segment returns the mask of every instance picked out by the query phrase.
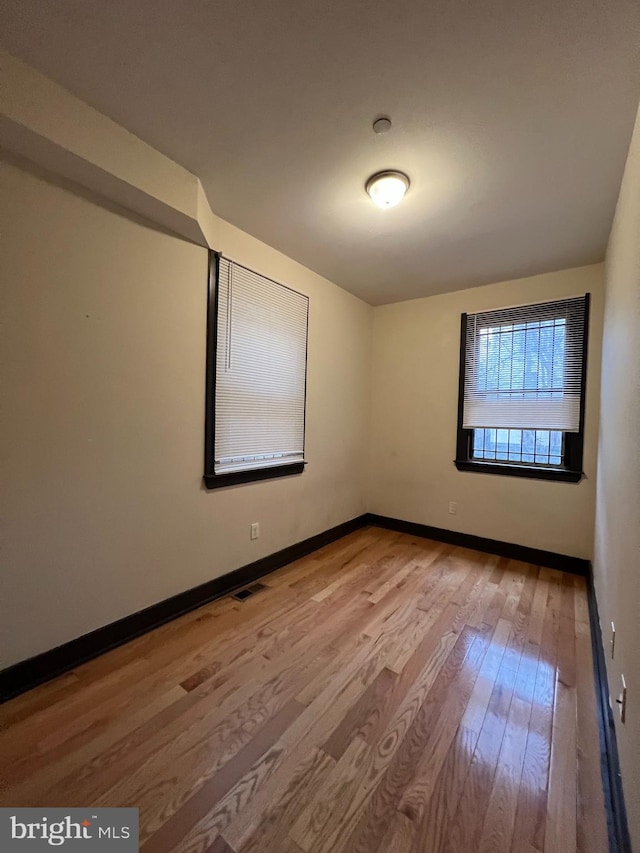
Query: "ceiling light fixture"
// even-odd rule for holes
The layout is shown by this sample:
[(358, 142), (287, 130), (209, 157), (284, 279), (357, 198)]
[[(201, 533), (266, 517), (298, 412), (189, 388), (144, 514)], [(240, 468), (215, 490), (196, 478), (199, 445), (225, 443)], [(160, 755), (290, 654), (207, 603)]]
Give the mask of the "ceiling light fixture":
[(410, 186), (410, 181), (407, 175), (399, 171), (387, 170), (375, 174), (370, 177), (366, 183), (365, 187), (367, 192), (375, 204), (382, 208), (387, 208), (395, 206), (402, 200)]

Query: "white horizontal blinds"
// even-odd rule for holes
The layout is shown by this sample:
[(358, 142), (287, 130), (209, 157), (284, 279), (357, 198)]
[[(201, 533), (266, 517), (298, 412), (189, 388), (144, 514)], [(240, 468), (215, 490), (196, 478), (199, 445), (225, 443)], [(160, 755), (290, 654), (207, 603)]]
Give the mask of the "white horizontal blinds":
[(214, 473), (225, 473), (294, 463), (304, 461), (304, 433), (308, 298), (224, 258), (220, 258), (218, 285), (217, 347), (216, 360)]
[(498, 428), (557, 430), (578, 433), (580, 425), (586, 306), (586, 296), (551, 302), (467, 315), (463, 425), (465, 429)]

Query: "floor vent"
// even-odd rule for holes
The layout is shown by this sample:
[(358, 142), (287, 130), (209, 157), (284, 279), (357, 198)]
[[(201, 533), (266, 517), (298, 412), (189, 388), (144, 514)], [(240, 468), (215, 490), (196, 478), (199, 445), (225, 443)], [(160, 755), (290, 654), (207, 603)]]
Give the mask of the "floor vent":
[(252, 596), (256, 593), (267, 588), (264, 584), (257, 582), (250, 586), (232, 593), (231, 597), (239, 601), (243, 601)]

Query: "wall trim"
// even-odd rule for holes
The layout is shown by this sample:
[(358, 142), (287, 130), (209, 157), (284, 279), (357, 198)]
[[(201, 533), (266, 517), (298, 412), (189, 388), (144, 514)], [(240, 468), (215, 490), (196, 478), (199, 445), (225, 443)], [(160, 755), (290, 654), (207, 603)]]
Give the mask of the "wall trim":
[(369, 513), (367, 517), (369, 524), (404, 533), (500, 556), (533, 564), (556, 569), (585, 577), (589, 577), (589, 561), (585, 559), (521, 545), (450, 530)]
[(591, 562), (584, 559), (370, 513), (366, 513), (228, 573), (93, 631), (55, 648), (18, 663), (0, 672), (0, 703), (9, 700), (153, 629), (250, 583), (363, 527), (374, 526), (561, 570), (586, 577), (587, 585), (600, 744), (601, 768), (609, 841), (610, 853), (632, 853), (622, 785), (615, 727), (611, 706), (604, 652)]
[(267, 574), (365, 526), (375, 526), (552, 568), (589, 577), (589, 561), (556, 553), (374, 514), (366, 513), (219, 577), (150, 606), (144, 609), (0, 671), (0, 703), (69, 671), (90, 660), (184, 614), (257, 580)]
[(201, 606), (255, 581), (263, 576), (367, 525), (367, 515), (361, 515), (219, 577), (169, 598), (47, 651), (13, 665), (0, 672), (0, 703), (67, 672), (94, 658)]
[(587, 578), (589, 613), (600, 744), (601, 770), (607, 820), (610, 853), (632, 853), (621, 775), (614, 718), (611, 704), (604, 649), (595, 588), (592, 563), (589, 563), (589, 570)]

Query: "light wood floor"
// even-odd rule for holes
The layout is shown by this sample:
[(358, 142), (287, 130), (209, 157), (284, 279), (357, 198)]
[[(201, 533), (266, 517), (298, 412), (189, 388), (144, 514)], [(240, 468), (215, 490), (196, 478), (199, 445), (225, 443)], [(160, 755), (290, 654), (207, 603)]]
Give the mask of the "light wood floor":
[(246, 602), (220, 599), (3, 706), (0, 740), (1, 805), (110, 806), (127, 805), (140, 807), (142, 850), (223, 853), (500, 853), (605, 853), (607, 847), (585, 582), (579, 577), (368, 527), (264, 578), (268, 588)]

